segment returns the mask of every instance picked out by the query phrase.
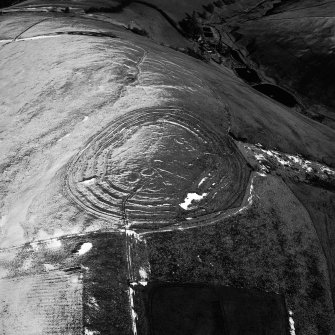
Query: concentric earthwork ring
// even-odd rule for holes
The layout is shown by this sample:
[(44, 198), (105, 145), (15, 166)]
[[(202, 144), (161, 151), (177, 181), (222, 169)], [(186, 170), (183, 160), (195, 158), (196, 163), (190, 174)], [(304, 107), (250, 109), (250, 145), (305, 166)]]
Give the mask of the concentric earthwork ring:
[(96, 216), (138, 228), (158, 228), (176, 223), (212, 219), (227, 209), (239, 206), (243, 198), (250, 172), (243, 158), (229, 137), (221, 134), (212, 126), (188, 112), (181, 110), (169, 108), (165, 109), (140, 109), (119, 118), (97, 136), (91, 139), (83, 150), (72, 160), (67, 172), (67, 191), (73, 200), (86, 211)]

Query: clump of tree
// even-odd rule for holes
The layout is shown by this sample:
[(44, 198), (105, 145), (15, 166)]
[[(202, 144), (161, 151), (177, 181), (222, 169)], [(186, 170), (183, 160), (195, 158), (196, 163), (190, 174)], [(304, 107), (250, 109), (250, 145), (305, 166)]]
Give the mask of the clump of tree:
[(214, 6), (219, 7), (217, 8), (222, 8), (223, 6), (223, 2), (219, 0), (217, 1), (215, 1), (213, 2)]
[(187, 48), (185, 52), (183, 52), (190, 56), (194, 58), (198, 59), (202, 61), (207, 62), (209, 61), (209, 57), (201, 50), (191, 49), (193, 48)]
[(211, 3), (207, 4), (209, 5), (204, 5), (202, 6), (207, 12), (212, 13), (214, 12), (214, 5)]
[(199, 23), (196, 12), (194, 11), (192, 15), (186, 14), (186, 18), (179, 22), (179, 24), (185, 34), (186, 37), (191, 39), (196, 40), (202, 35), (202, 29), (200, 24)]
[(133, 27), (129, 28), (129, 30), (136, 34), (143, 36), (148, 36), (148, 32), (144, 29), (143, 29), (136, 27)]

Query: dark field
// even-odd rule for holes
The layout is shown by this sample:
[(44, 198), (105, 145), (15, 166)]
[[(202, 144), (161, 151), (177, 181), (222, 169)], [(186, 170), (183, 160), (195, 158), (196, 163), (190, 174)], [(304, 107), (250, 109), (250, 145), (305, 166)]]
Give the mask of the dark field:
[(150, 285), (143, 291), (147, 301), (147, 308), (151, 335), (167, 335), (171, 334), (180, 335), (236, 335), (240, 334), (257, 335), (263, 334), (280, 335), (288, 335), (288, 317), (284, 300), (281, 296), (249, 290), (245, 290), (202, 284), (170, 284), (159, 283)]

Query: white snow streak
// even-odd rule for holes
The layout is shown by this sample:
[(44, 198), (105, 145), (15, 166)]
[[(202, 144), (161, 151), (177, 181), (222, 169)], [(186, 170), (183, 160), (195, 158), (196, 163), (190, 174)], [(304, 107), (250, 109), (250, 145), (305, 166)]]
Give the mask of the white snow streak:
[(135, 312), (134, 305), (134, 298), (135, 292), (132, 287), (129, 287), (128, 293), (130, 305), (131, 311), (132, 326), (132, 330), (134, 335), (137, 335), (137, 325), (136, 327), (137, 313)]
[(302, 158), (299, 154), (295, 155), (287, 154), (277, 151), (273, 150), (267, 150), (263, 149), (256, 145), (244, 145), (244, 148), (253, 152), (253, 155), (259, 165), (259, 169), (261, 173), (265, 174), (270, 172), (268, 164), (271, 162), (277, 165), (277, 167), (282, 167), (285, 169), (289, 168), (297, 170), (297, 169), (308, 174), (312, 173), (317, 175), (321, 178), (325, 178), (330, 175), (335, 176), (335, 170), (328, 167), (328, 166)]
[(292, 315), (293, 317), (293, 313), (290, 309), (289, 311), (289, 319), (290, 331), (290, 335), (294, 335), (296, 334), (295, 331), (295, 325)]
[(88, 179), (81, 182), (83, 184), (87, 186), (89, 186), (95, 184), (96, 180), (96, 178), (90, 178), (92, 179)]
[(81, 255), (85, 254), (86, 253), (91, 250), (93, 246), (92, 243), (88, 242), (84, 243), (83, 243), (80, 248), (77, 252), (76, 254)]
[(209, 177), (205, 177), (203, 178), (202, 178), (198, 185), (199, 188), (208, 178)]

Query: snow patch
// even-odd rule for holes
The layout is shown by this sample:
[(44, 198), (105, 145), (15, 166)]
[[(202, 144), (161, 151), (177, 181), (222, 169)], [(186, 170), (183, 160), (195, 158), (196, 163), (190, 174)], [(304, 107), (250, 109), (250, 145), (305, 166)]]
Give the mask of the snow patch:
[(148, 284), (148, 281), (140, 281), (136, 282), (130, 282), (129, 285), (133, 287), (138, 285), (145, 286)]
[(278, 151), (272, 150), (266, 150), (256, 146), (248, 145), (243, 146), (248, 150), (252, 151), (254, 156), (258, 163), (260, 172), (264, 174), (269, 173), (269, 167), (265, 163), (271, 162), (283, 167), (284, 168), (291, 168), (295, 170), (299, 170), (309, 174), (313, 173), (319, 176), (319, 178), (325, 179), (329, 175), (335, 175), (335, 170), (328, 167), (317, 162), (313, 162), (303, 158), (298, 154), (295, 155), (282, 153)]
[(83, 334), (88, 335), (99, 335), (102, 334), (98, 331), (96, 331), (88, 330), (86, 327), (85, 329), (85, 333)]
[(92, 243), (88, 242), (84, 243), (83, 243), (80, 248), (76, 253), (76, 254), (81, 255), (85, 254), (86, 253), (91, 250), (93, 246)]
[(40, 248), (39, 243), (37, 242), (34, 242), (30, 243), (30, 245), (34, 251), (38, 251)]
[(288, 156), (294, 163), (299, 164), (297, 163), (302, 164), (302, 160), (301, 158), (296, 156), (288, 155)]
[(143, 286), (146, 286), (148, 283), (148, 274), (145, 268), (141, 267), (139, 270), (139, 273), (141, 280), (137, 283)]
[(335, 175), (335, 170), (331, 170), (330, 168), (323, 166), (322, 169), (323, 174), (324, 173), (331, 174)]
[(51, 264), (44, 264), (44, 267), (46, 271), (50, 271), (55, 269), (55, 267)]
[(58, 142), (60, 142), (64, 139), (70, 136), (70, 134), (66, 134), (66, 135), (59, 139)]
[(7, 215), (4, 215), (0, 217), (0, 227), (4, 227), (7, 220)]
[(57, 249), (61, 247), (62, 247), (62, 243), (61, 241), (57, 239), (52, 239), (54, 240), (47, 241), (46, 245), (47, 247), (48, 248), (53, 249)]
[(145, 268), (141, 267), (139, 270), (139, 273), (141, 280), (146, 280), (148, 278), (148, 274)]
[(136, 240), (141, 241), (142, 241), (142, 237), (139, 234), (132, 230), (126, 229), (126, 235), (129, 236), (134, 237)]
[(185, 198), (183, 203), (179, 204), (179, 206), (185, 210), (188, 210), (189, 208), (189, 207), (193, 201), (199, 202), (201, 200), (206, 196), (209, 194), (207, 193), (203, 193), (200, 195), (196, 193), (188, 193), (186, 198)]
[(259, 161), (261, 161), (265, 160), (265, 156), (262, 154), (255, 154), (255, 158)]
[(81, 183), (87, 186), (89, 186), (95, 184), (96, 180), (96, 178), (92, 177), (94, 178), (86, 179), (88, 180), (83, 180)]
[(23, 270), (27, 270), (32, 267), (33, 263), (33, 261), (30, 257), (29, 259), (27, 259), (23, 262), (22, 267)]
[(72, 284), (77, 284), (81, 281), (80, 280), (76, 275), (76, 277), (72, 277), (70, 280)]
[(99, 309), (99, 306), (96, 299), (94, 298), (96, 297), (90, 296), (88, 300), (88, 305), (89, 303), (90, 307), (94, 307), (95, 309)]

